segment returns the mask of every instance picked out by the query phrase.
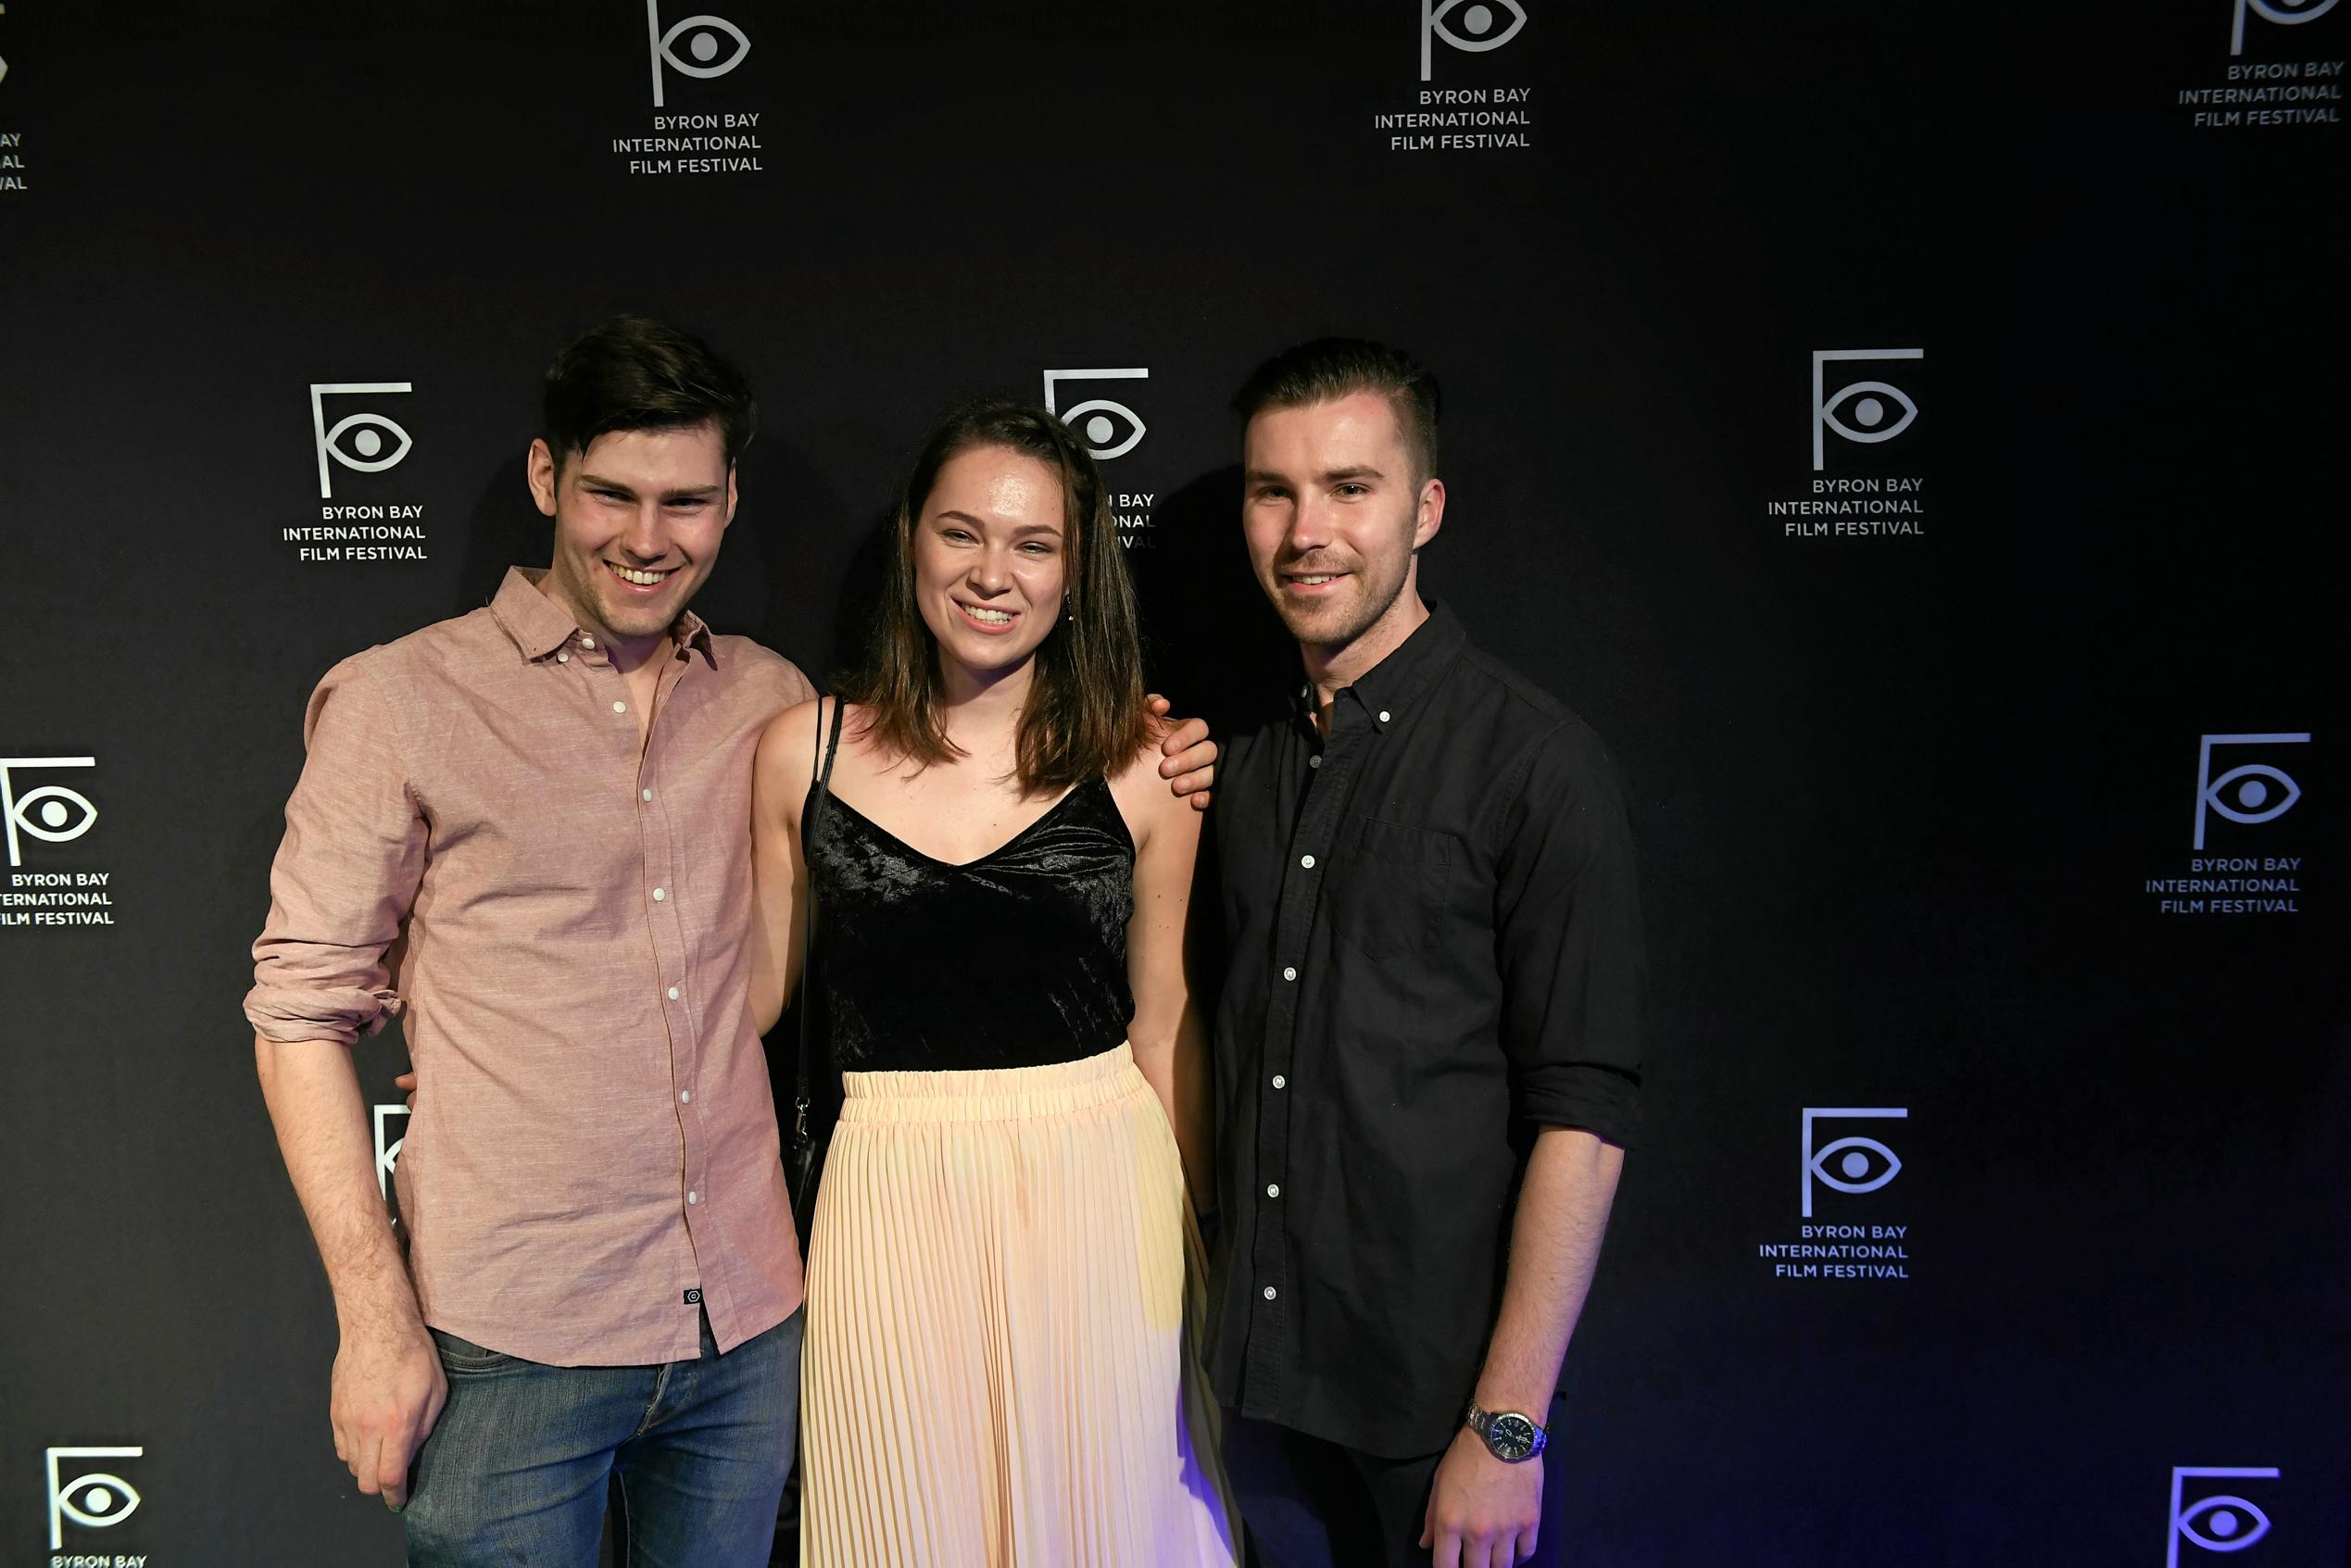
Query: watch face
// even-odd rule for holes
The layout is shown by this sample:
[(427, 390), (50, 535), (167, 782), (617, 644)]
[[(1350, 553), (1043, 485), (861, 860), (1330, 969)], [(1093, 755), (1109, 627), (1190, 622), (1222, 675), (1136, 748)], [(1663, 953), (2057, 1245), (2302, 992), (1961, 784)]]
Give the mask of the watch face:
[(1526, 1460), (1535, 1452), (1537, 1433), (1533, 1424), (1523, 1415), (1503, 1412), (1493, 1417), (1488, 1428), (1487, 1442), (1490, 1451), (1498, 1458), (1513, 1462)]

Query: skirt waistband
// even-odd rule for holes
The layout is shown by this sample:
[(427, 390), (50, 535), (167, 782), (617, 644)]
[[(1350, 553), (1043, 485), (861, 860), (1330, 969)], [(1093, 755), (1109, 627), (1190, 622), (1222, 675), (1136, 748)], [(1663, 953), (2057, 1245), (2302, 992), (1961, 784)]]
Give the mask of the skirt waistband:
[(1073, 1111), (1113, 1102), (1149, 1086), (1134, 1065), (1131, 1046), (1124, 1042), (1110, 1050), (1076, 1060), (1011, 1069), (930, 1071), (851, 1071), (843, 1073), (842, 1123), (966, 1122), (1012, 1120)]

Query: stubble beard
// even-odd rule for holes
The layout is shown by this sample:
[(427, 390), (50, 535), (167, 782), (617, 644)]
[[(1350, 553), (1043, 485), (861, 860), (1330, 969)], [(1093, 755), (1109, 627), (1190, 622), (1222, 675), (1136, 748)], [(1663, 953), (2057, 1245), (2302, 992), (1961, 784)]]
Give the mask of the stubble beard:
[(1410, 575), (1410, 557), (1391, 583), (1375, 584), (1365, 573), (1367, 562), (1358, 561), (1349, 577), (1361, 590), (1348, 606), (1327, 605), (1315, 608), (1295, 606), (1277, 592), (1275, 603), (1290, 634), (1300, 645), (1333, 650), (1344, 649), (1377, 625), (1400, 598)]
[[(607, 570), (596, 560), (580, 567), (573, 558), (559, 555), (554, 566), (555, 576), (576, 615), (584, 621), (584, 629), (615, 638), (642, 638), (666, 632), (683, 610), (684, 601), (666, 612), (650, 606), (616, 605), (608, 600), (602, 587)], [(580, 571), (590, 573), (589, 581), (581, 581)]]

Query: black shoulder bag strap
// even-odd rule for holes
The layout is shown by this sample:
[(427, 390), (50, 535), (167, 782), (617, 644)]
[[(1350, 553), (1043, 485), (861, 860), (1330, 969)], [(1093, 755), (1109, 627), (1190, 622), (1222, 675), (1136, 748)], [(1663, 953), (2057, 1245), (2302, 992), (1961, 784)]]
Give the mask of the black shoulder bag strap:
[(844, 704), (835, 697), (829, 734), (820, 720), (814, 784), (808, 808), (802, 841), (805, 872), (802, 957), (798, 984), (798, 1042), (792, 1147), (794, 1154), (791, 1190), (795, 1223), (804, 1259), (811, 1233), (816, 1188), (820, 1181), (826, 1137), (816, 1137), (810, 1125), (811, 1107), (811, 1033), (816, 1008), (812, 960), (817, 912), (814, 857), (829, 797), (829, 778), (841, 736)]

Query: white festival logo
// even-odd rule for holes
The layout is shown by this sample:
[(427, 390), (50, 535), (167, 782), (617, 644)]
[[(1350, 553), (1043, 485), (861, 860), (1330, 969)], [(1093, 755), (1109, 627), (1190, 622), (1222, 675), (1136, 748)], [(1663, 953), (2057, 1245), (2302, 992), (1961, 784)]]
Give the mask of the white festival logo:
[[(85, 834), (95, 822), (98, 809), (84, 795), (61, 785), (44, 785), (18, 795), (13, 775), (19, 771), (94, 767), (94, 758), (0, 758), (0, 815), (4, 815), (9, 867), (21, 866), (20, 834), (53, 843), (68, 842)], [(69, 826), (75, 808), (82, 813), (80, 822)]]
[[(1906, 1108), (1809, 1108), (1802, 1111), (1802, 1216), (1809, 1220), (1814, 1214), (1815, 1182), (1853, 1196), (1874, 1192), (1886, 1186), (1903, 1168), (1901, 1160), (1886, 1144), (1866, 1136), (1849, 1135), (1815, 1148), (1817, 1120), (1907, 1119)], [(1874, 1177), (1867, 1177), (1872, 1153), (1886, 1161), (1886, 1170)], [(1832, 1155), (1836, 1157), (1834, 1172), (1829, 1168)]]
[[(1423, 0), (1420, 42), (1420, 81), (1431, 80), (1433, 44), (1440, 40), (1453, 49), (1472, 54), (1494, 51), (1511, 41), (1525, 26), (1528, 17), (1518, 0), (1496, 0), (1492, 6), (1478, 0)], [(1509, 25), (1496, 31), (1497, 9), (1510, 14)], [(1456, 31), (1448, 19), (1459, 11), (1460, 31)]]
[(2285, 26), (2297, 26), (2316, 19), (2332, 10), (2338, 0), (2319, 0), (2316, 5), (2303, 6), (2300, 0), (2284, 0), (2283, 9), (2274, 6), (2266, 0), (2232, 0), (2233, 11), (2231, 55), (2237, 56), (2243, 53), (2246, 17), (2248, 10), (2273, 23)]
[(405, 1143), (405, 1135), (387, 1143), (387, 1123), (390, 1117), (409, 1117), (411, 1111), (404, 1103), (372, 1105), (376, 1167), (381, 1195), (389, 1202), (393, 1178), (398, 1158)]
[(61, 1478), (60, 1461), (114, 1460), (144, 1457), (144, 1447), (116, 1446), (112, 1447), (51, 1447), (46, 1449), (48, 1493), (49, 1549), (53, 1553), (63, 1549), (63, 1525), (67, 1519), (86, 1529), (107, 1528), (122, 1523), (141, 1505), (141, 1495), (120, 1477), (107, 1471), (92, 1470), (67, 1480)]
[(2181, 1543), (2184, 1540), (2206, 1552), (2231, 1553), (2251, 1547), (2269, 1531), (2272, 1522), (2258, 1506), (2239, 1496), (2218, 1493), (2201, 1498), (2184, 1508), (2186, 1481), (2277, 1479), (2281, 1472), (2275, 1467), (2174, 1466), (2170, 1492), (2170, 1526), (2167, 1568), (2179, 1568)]
[[(1148, 368), (1046, 370), (1043, 374), (1045, 405), (1049, 412), (1055, 413), (1098, 460), (1115, 458), (1133, 449), (1142, 439), (1146, 429), (1139, 416), (1127, 406), (1107, 398), (1091, 398), (1062, 409), (1059, 405), (1059, 386), (1067, 382), (1149, 379)], [(1133, 428), (1124, 440), (1117, 440), (1117, 427), (1113, 416), (1125, 420)]]
[[(710, 79), (732, 72), (747, 56), (751, 44), (748, 38), (734, 22), (711, 14), (699, 14), (685, 18), (663, 31), (659, 13), (659, 0), (647, 0), (653, 102), (656, 108), (665, 107), (664, 68), (698, 79)], [(734, 50), (720, 63), (715, 63), (722, 50), (717, 35), (723, 33), (734, 41)], [(691, 34), (685, 52), (694, 57), (690, 61), (677, 54), (675, 44)]]
[[(328, 395), (410, 393), (410, 383), (310, 383), (309, 390), (321, 499), (333, 498), (331, 462), (361, 472), (376, 472), (390, 469), (403, 460), (414, 445), (410, 436), (399, 424), (382, 415), (371, 412), (352, 413), (330, 427), (326, 422), (321, 400)], [(397, 445), (385, 455), (384, 432), (396, 439)], [(348, 449), (341, 439), (347, 433), (352, 433)]]
[[(1825, 468), (1825, 434), (1832, 429), (1842, 439), (1867, 445), (1890, 440), (1909, 427), (1918, 414), (1917, 407), (1907, 395), (1884, 381), (1866, 380), (1852, 383), (1831, 395), (1824, 395), (1824, 365), (1829, 362), (1913, 360), (1924, 358), (1922, 348), (1813, 351), (1811, 370), (1813, 468), (1817, 472)], [(1888, 423), (1886, 398), (1901, 405), (1902, 416)], [(1854, 423), (1848, 424), (1835, 410), (1851, 398)]]

